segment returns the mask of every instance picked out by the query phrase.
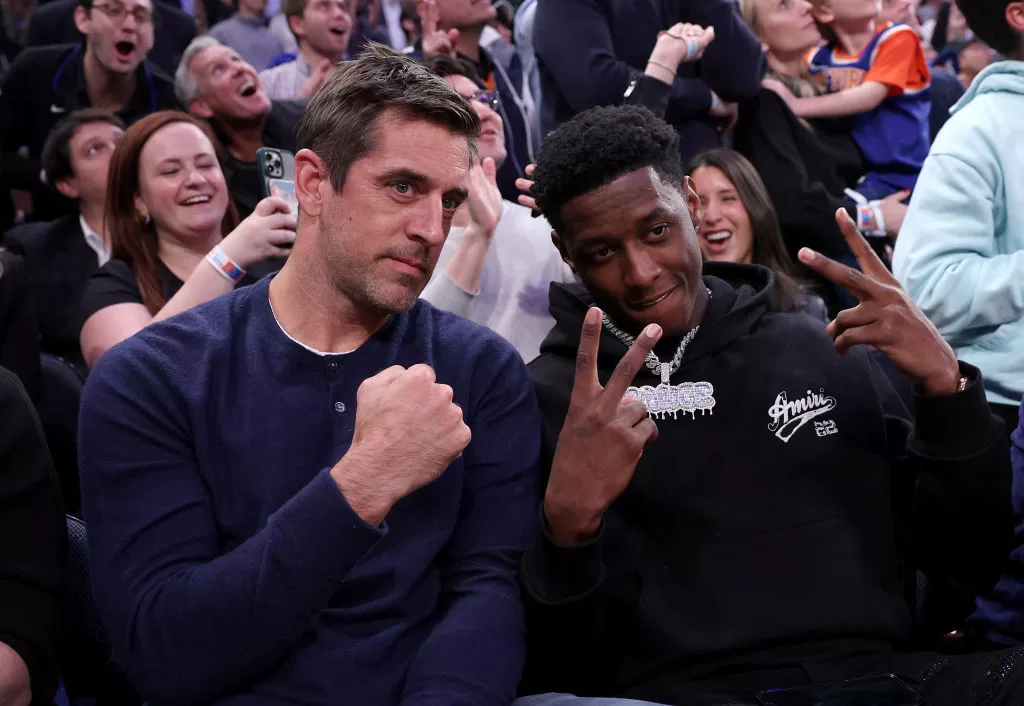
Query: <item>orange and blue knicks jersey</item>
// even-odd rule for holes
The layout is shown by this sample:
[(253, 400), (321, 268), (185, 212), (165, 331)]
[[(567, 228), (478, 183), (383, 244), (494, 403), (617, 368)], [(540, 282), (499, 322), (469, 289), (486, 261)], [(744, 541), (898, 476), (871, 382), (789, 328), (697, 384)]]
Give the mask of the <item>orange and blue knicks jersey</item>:
[(859, 54), (851, 57), (835, 46), (825, 45), (808, 54), (808, 69), (813, 80), (830, 93), (853, 88), (867, 81), (876, 81), (888, 87), (888, 96), (876, 109), (853, 117), (853, 136), (870, 168), (865, 181), (871, 187), (890, 192), (913, 188), (930, 146), (929, 117), (931, 106), (931, 75), (916, 32), (906, 24), (879, 23), (875, 36)]

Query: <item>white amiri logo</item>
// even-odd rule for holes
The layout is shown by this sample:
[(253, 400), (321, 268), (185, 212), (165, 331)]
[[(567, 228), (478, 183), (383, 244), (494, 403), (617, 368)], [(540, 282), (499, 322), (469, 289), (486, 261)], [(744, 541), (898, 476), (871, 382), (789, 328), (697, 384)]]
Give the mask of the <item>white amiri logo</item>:
[(782, 442), (788, 442), (797, 431), (809, 421), (834, 409), (837, 403), (834, 397), (827, 395), (822, 387), (819, 395), (808, 390), (806, 396), (789, 402), (786, 391), (780, 392), (768, 413), (772, 420), (768, 427)]

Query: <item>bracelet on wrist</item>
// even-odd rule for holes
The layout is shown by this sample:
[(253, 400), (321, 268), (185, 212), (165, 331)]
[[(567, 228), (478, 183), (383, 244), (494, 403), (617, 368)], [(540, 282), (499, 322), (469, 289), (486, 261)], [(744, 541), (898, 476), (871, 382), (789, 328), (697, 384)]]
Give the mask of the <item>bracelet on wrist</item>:
[(667, 71), (672, 74), (673, 80), (677, 73), (677, 71), (662, 63), (649, 59), (648, 64), (661, 68)]
[(216, 271), (231, 283), (236, 284), (245, 276), (246, 270), (238, 265), (224, 252), (222, 248), (218, 245), (213, 248), (206, 256), (206, 261), (210, 263)]

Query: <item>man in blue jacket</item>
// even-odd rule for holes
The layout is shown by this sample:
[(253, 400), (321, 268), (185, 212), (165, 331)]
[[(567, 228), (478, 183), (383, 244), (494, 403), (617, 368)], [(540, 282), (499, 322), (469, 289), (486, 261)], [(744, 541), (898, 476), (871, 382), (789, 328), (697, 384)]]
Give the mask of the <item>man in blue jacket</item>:
[(659, 32), (681, 22), (715, 28), (715, 37), (698, 63), (683, 63), (677, 70), (665, 119), (679, 131), (683, 162), (700, 152), (722, 144), (717, 126), (730, 118), (734, 106), (726, 105), (752, 98), (759, 90), (765, 66), (761, 46), (744, 22), (734, 0), (545, 0), (537, 5), (534, 29), (535, 50), (540, 63), (543, 100), (541, 122), (544, 135), (580, 111), (593, 107), (619, 104), (633, 76), (643, 73)]
[[(102, 622), (131, 679), (149, 704), (310, 704), (509, 706), (524, 661), (524, 625), (515, 572), (521, 552), (532, 537), (538, 499), (539, 414), (527, 372), (515, 349), (496, 334), (416, 299), (430, 276), (456, 208), (464, 201), (479, 119), (441, 78), (390, 49), (373, 45), (360, 58), (337, 69), (310, 103), (300, 124), (294, 186), (301, 210), (294, 250), (280, 273), (151, 327), (107, 352), (92, 371), (82, 401), (80, 454), (93, 583)], [(207, 258), (227, 277), (240, 274), (222, 250)]]

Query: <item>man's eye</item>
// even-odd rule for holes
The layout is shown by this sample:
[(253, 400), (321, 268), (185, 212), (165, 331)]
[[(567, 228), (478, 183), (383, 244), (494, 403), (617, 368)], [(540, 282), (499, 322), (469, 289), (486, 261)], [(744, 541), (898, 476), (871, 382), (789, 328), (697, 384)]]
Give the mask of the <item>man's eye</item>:
[(400, 182), (393, 185), (394, 190), (402, 195), (408, 195), (412, 191), (411, 187), (408, 183)]
[(444, 209), (450, 211), (454, 211), (458, 205), (455, 199), (450, 197), (445, 197), (442, 201), (442, 205)]

